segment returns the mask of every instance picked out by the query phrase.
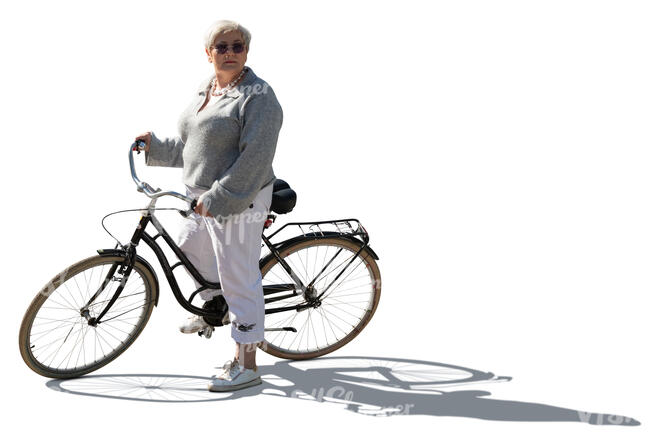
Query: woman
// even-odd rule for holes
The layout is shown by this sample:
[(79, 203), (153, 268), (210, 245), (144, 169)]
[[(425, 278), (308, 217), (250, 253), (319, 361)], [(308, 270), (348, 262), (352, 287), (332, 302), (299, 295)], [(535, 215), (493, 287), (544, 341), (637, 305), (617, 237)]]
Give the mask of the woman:
[[(224, 373), (212, 379), (208, 386), (210, 391), (231, 391), (262, 383), (255, 361), (256, 346), (264, 340), (264, 304), (260, 270), (258, 263), (261, 251), (261, 234), (271, 203), (274, 175), (272, 163), (283, 116), (281, 108), (270, 86), (245, 65), (251, 38), (250, 32), (236, 22), (218, 20), (207, 32), (205, 43), (207, 59), (214, 69), (214, 74), (204, 81), (178, 122), (179, 136), (172, 138), (160, 138), (150, 131), (135, 138), (145, 140), (146, 165), (183, 168), (183, 179), (188, 195), (199, 199), (193, 214), (184, 221), (178, 244), (196, 268), (208, 281), (221, 283), (223, 294), (232, 316), (231, 335), (236, 343), (235, 359), (224, 364)], [(209, 325), (200, 317), (194, 315), (180, 330), (185, 333), (194, 333)], [(205, 290), (200, 295), (206, 302), (221, 294), (218, 290)]]

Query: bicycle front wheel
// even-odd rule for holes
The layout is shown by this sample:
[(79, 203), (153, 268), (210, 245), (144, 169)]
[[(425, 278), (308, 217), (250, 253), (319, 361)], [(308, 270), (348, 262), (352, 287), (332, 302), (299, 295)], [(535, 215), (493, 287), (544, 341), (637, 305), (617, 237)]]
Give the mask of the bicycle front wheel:
[[(264, 343), (259, 347), (277, 357), (296, 360), (313, 358), (327, 354), (345, 345), (358, 335), (371, 319), (379, 303), (381, 288), (380, 273), (376, 261), (366, 248), (355, 257), (361, 246), (352, 240), (342, 237), (307, 239), (279, 250), (279, 254), (305, 285), (313, 283), (306, 293), (292, 296), (292, 290), (269, 295), (264, 309), (287, 307), (306, 303), (316, 297), (320, 297), (320, 305), (300, 311), (293, 310), (267, 314), (265, 318), (265, 328), (276, 328), (293, 327), (297, 331), (266, 331)], [(293, 284), (293, 280), (275, 256), (262, 265), (263, 285)]]
[[(22, 321), (19, 336), (19, 346), (23, 360), (35, 373), (52, 378), (74, 378), (94, 371), (109, 363), (127, 349), (135, 340), (144, 328), (151, 314), (157, 289), (155, 278), (142, 262), (136, 261), (126, 283), (120, 270), (124, 257), (116, 256), (94, 256), (75, 263), (56, 276), (39, 292), (30, 305)], [(98, 295), (87, 308), (90, 317), (97, 317), (108, 304), (118, 287), (124, 283), (124, 288), (115, 302), (96, 326), (91, 326), (82, 311), (94, 294)]]

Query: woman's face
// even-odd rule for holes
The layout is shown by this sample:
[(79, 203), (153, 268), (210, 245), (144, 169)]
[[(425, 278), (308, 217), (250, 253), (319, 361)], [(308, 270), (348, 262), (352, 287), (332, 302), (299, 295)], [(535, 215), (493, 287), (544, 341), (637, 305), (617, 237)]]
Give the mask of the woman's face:
[[(216, 72), (230, 72), (237, 73), (241, 71), (246, 63), (248, 48), (246, 48), (240, 31), (229, 31), (218, 35), (211, 48), (206, 48), (206, 52), (208, 59), (213, 65)], [(244, 45), (243, 51), (235, 54), (233, 46), (237, 44)], [(227, 44), (226, 52), (221, 55), (217, 49), (220, 45), (222, 47)]]

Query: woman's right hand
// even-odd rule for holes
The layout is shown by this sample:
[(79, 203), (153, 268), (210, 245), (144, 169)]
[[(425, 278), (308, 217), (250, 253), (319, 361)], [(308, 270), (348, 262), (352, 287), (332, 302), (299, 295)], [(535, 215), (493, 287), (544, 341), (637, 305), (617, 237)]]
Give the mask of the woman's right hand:
[(151, 140), (151, 132), (147, 132), (136, 136), (135, 140), (143, 140), (145, 143), (144, 151), (147, 152), (149, 151)]

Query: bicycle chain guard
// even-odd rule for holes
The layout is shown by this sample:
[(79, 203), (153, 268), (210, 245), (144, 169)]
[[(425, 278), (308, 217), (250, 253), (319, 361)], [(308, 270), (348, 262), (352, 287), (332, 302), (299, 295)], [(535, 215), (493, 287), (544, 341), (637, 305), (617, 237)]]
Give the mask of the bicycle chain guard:
[(204, 316), (203, 319), (211, 326), (216, 327), (225, 325), (229, 322), (223, 322), (227, 321), (227, 317), (229, 309), (226, 301), (223, 295), (216, 295), (212, 300), (207, 301), (203, 304), (203, 308), (208, 310), (214, 313), (214, 315)]

